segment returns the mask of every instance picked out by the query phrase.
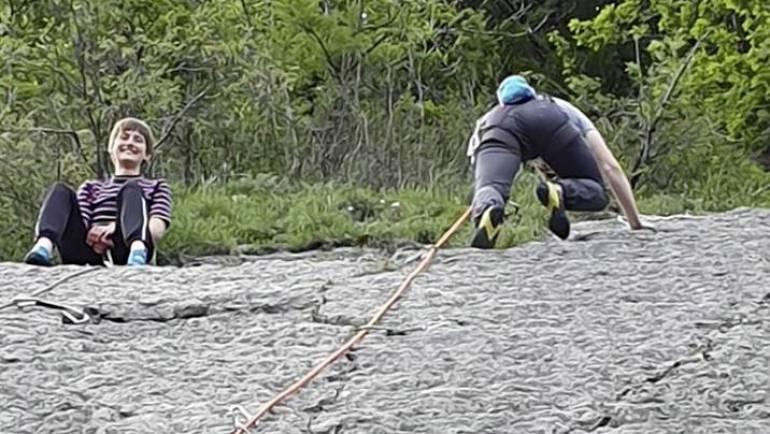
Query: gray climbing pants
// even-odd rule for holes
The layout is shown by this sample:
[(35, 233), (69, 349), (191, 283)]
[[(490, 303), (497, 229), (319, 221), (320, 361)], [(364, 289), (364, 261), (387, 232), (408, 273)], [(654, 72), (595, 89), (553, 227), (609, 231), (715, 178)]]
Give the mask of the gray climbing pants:
[[(577, 138), (566, 144), (551, 144), (535, 149), (527, 149), (528, 160), (540, 157), (553, 169), (557, 176), (556, 182), (562, 186), (566, 210), (578, 211), (599, 211), (608, 205), (608, 196), (597, 164), (582, 136)], [(474, 179), (473, 218), (478, 219), (485, 209), (490, 206), (504, 207), (508, 199), (513, 181), (523, 161), (521, 143), (511, 143), (489, 142), (482, 145), (477, 151), (475, 156)]]

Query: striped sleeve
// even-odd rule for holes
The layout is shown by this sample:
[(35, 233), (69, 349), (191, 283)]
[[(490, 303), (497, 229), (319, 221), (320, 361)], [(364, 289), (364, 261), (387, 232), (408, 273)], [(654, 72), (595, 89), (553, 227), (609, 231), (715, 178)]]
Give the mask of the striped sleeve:
[(159, 218), (165, 222), (167, 227), (169, 227), (171, 222), (172, 198), (171, 190), (165, 180), (157, 180), (157, 185), (154, 190), (151, 200), (152, 204), (150, 210), (150, 217), (155, 217)]
[(97, 181), (91, 181), (86, 181), (78, 188), (76, 196), (79, 209), (85, 228), (90, 228), (93, 216), (93, 203)]

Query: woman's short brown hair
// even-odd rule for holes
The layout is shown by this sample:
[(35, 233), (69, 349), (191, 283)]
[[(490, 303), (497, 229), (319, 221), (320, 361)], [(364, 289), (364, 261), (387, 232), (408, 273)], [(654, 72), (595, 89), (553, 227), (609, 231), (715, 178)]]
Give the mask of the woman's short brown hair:
[(146, 146), (146, 155), (152, 155), (155, 141), (151, 128), (147, 123), (139, 119), (130, 117), (125, 118), (121, 119), (115, 123), (109, 137), (108, 146), (108, 152), (112, 153), (115, 141), (119, 134), (124, 131), (136, 131), (144, 137)]

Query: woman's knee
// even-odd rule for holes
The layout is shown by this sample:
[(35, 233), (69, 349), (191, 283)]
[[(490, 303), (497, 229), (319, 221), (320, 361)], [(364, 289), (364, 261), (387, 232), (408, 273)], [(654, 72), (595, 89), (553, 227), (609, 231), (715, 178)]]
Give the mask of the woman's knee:
[(142, 194), (142, 189), (138, 182), (139, 181), (127, 181), (121, 188), (119, 194), (121, 196), (129, 195)]
[(588, 186), (591, 193), (587, 194), (587, 200), (585, 205), (586, 211), (599, 211), (603, 210), (608, 206), (610, 199), (606, 188), (603, 183), (595, 180), (583, 180), (583, 183)]
[(62, 200), (72, 201), (76, 200), (76, 193), (73, 188), (66, 184), (62, 182), (56, 182), (49, 188), (46, 194), (45, 198), (43, 202), (46, 203), (52, 200), (57, 201), (57, 203)]
[(597, 200), (597, 204), (598, 210), (602, 210), (606, 208), (609, 204), (610, 199), (607, 191), (606, 188), (602, 188), (598, 196)]
[(55, 183), (51, 186), (49, 190), (52, 192), (62, 193), (69, 194), (75, 194), (75, 193), (74, 189), (65, 183), (60, 181)]
[(122, 188), (123, 189), (128, 189), (126, 188), (135, 189), (141, 189), (141, 187), (138, 180), (132, 180), (125, 182), (125, 183)]
[(122, 215), (127, 209), (144, 209), (144, 203), (147, 202), (142, 189), (137, 181), (129, 181), (122, 186), (117, 197), (117, 205)]

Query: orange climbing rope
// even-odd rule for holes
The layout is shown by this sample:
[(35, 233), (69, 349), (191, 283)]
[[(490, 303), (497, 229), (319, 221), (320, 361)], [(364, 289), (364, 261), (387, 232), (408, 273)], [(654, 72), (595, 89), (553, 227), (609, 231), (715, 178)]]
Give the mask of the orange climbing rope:
[(380, 308), (365, 326), (364, 326), (343, 345), (299, 380), (287, 388), (261, 407), (257, 413), (245, 424), (237, 427), (231, 434), (249, 434), (248, 430), (256, 425), (258, 420), (276, 405), (311, 381), (324, 369), (346, 353), (356, 344), (365, 337), (368, 333), (384, 316), (387, 312), (401, 297), (404, 292), (418, 274), (427, 269), (438, 251), (465, 222), (469, 218), (471, 211), (470, 206), (464, 213), (442, 236), (431, 248), (417, 268), (409, 274), (399, 287)]

